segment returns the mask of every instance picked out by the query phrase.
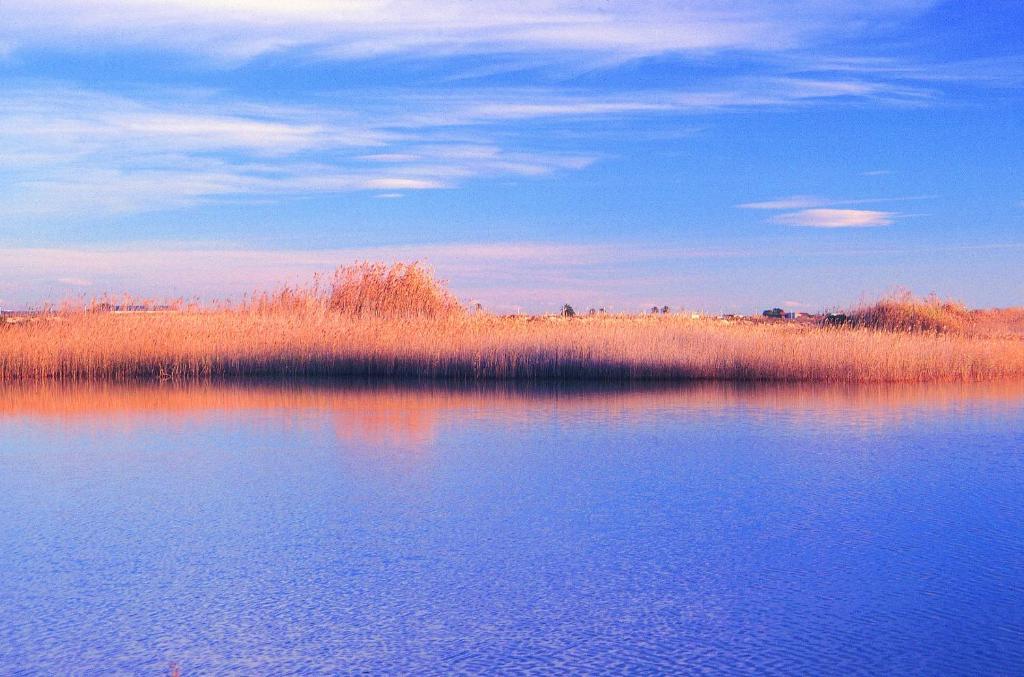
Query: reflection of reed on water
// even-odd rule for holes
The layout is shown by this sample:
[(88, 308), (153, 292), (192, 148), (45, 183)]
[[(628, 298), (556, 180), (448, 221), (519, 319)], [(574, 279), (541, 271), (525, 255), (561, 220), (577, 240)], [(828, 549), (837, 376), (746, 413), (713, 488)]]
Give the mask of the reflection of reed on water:
[(122, 425), (149, 415), (177, 418), (232, 412), (294, 413), (315, 412), (329, 415), (339, 438), (367, 442), (430, 441), (441, 421), (471, 417), (525, 424), (539, 416), (591, 412), (610, 418), (670, 420), (674, 417), (741, 409), (749, 416), (771, 416), (781, 413), (819, 423), (856, 417), (866, 422), (889, 423), (920, 409), (953, 411), (970, 403), (996, 407), (1024, 403), (1024, 381), (1003, 381), (980, 384), (886, 384), (848, 385), (699, 382), (676, 384), (615, 384), (611, 383), (553, 384), (488, 383), (441, 385), (432, 382), (363, 380), (346, 382), (304, 381), (268, 384), (154, 384), (148, 385), (31, 383), (0, 388), (0, 417), (33, 416), (62, 419), (87, 418), (100, 425), (109, 421)]

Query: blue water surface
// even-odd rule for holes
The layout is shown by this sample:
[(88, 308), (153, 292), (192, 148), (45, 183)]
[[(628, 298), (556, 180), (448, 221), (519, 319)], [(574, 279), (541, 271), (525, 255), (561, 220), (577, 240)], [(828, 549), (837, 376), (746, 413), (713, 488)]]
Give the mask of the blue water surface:
[(167, 674), (175, 664), (183, 674), (250, 674), (520, 672), (616, 673), (745, 672), (792, 674), (1024, 674), (1024, 386), (921, 387), (696, 386), (594, 389), (312, 384), (281, 386), (7, 389), (0, 411), (0, 674)]

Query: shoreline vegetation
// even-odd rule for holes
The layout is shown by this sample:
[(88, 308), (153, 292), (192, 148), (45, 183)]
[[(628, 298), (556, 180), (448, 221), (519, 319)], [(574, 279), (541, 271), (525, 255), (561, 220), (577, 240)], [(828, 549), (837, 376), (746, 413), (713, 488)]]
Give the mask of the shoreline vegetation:
[(341, 268), (332, 276), (314, 279), (311, 285), (258, 294), (236, 305), (175, 303), (164, 306), (105, 300), (64, 306), (0, 323), (0, 382), (214, 380), (363, 377), (490, 381), (622, 381), (727, 380), (731, 381), (882, 382), (972, 381), (1024, 377), (1024, 309), (970, 310), (959, 303), (897, 295), (843, 313), (840, 321), (791, 321), (750, 318), (693, 317), (689, 314), (550, 316), (498, 316), (466, 310), (430, 271), (417, 263), (392, 265), (363, 263)]

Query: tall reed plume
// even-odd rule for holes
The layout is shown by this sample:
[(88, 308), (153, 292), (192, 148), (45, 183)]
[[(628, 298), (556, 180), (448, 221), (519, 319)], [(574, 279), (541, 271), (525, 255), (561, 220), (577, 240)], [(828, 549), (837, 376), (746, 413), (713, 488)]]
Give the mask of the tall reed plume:
[(436, 279), (430, 270), (418, 262), (388, 265), (384, 263), (360, 262), (352, 265), (339, 267), (326, 281), (317, 275), (311, 286), (301, 287), (286, 286), (274, 293), (258, 295), (251, 307), (260, 312), (292, 312), (304, 310), (320, 310), (352, 316), (392, 318), (442, 318), (460, 314), (464, 310), (444, 284)]
[(943, 333), (948, 332), (961, 332), (969, 328), (972, 322), (972, 314), (963, 304), (955, 301), (941, 299), (934, 295), (923, 298), (916, 297), (908, 291), (900, 291), (871, 304), (866, 304), (854, 310), (850, 315), (851, 322), (855, 325), (890, 331), (931, 332)]

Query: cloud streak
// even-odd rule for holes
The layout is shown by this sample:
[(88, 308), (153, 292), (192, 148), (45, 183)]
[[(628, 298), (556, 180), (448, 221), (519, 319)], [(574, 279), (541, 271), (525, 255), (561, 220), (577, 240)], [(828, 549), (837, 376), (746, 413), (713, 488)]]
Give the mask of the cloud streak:
[[(230, 197), (273, 197), (358, 191), (413, 191), (449, 188), (479, 177), (523, 176), (532, 177), (586, 168), (595, 157), (554, 151), (506, 150), (485, 130), (474, 133), (472, 142), (439, 131), (450, 126), (452, 115), (433, 115), (446, 121), (438, 126), (427, 119), (410, 120), (403, 109), (389, 112), (259, 105), (243, 101), (188, 101), (171, 105), (171, 94), (156, 101), (45, 87), (11, 92), (0, 103), (0, 185), (6, 194), (0, 212), (7, 220), (43, 218), (72, 214), (110, 215), (179, 208)], [(462, 125), (487, 124), (470, 115)], [(422, 104), (434, 108), (445, 105), (442, 100)]]
[(748, 80), (723, 83), (724, 89), (702, 92), (619, 92), (613, 96), (592, 92), (557, 92), (541, 89), (489, 89), (456, 94), (393, 94), (374, 104), (287, 106), (165, 90), (132, 97), (41, 84), (10, 90), (0, 104), (0, 186), (7, 197), (0, 206), (0, 224), (86, 213), (93, 217), (175, 209), (240, 197), (283, 199), (292, 196), (362, 191), (385, 192), (451, 189), (478, 178), (535, 177), (585, 169), (602, 158), (600, 154), (553, 148), (550, 138), (525, 125), (535, 121), (572, 120), (584, 144), (589, 121), (689, 114), (732, 107), (803, 105), (809, 97), (849, 96), (851, 91), (877, 97), (880, 88), (822, 87), (788, 79), (756, 84)]
[(825, 200), (811, 196), (791, 196), (793, 197), (781, 198), (773, 200), (745, 203), (736, 206), (739, 208), (745, 209), (766, 210), (779, 210), (802, 209), (810, 208), (822, 205)]
[(206, 54), (228, 64), (268, 53), (302, 49), (331, 58), (350, 59), (395, 54), (438, 55), (496, 53), (555, 53), (580, 52), (626, 59), (667, 53), (736, 50), (774, 52), (803, 45), (836, 34), (839, 26), (862, 33), (875, 22), (910, 16), (934, 4), (929, 0), (834, 0), (828, 3), (764, 2), (757, 0), (687, 0), (670, 3), (649, 3), (640, 8), (628, 0), (582, 3), (571, 0), (436, 0), (426, 3), (415, 0), (295, 0), (285, 3), (269, 0), (67, 0), (49, 3), (36, 0), (5, 0), (0, 9), (0, 39), (16, 46), (106, 49), (119, 47), (156, 48), (190, 54)]
[(927, 200), (937, 196), (931, 195), (905, 196), (848, 200), (835, 200), (812, 196), (798, 195), (763, 201), (750, 202), (737, 205), (740, 209), (761, 210), (785, 212), (771, 217), (772, 222), (785, 225), (818, 228), (859, 228), (888, 226), (893, 224), (897, 218), (908, 215), (895, 212), (849, 208), (858, 205)]
[(894, 223), (895, 213), (882, 211), (845, 209), (812, 208), (778, 215), (772, 219), (776, 223), (788, 225), (818, 228), (857, 228), (887, 226)]

